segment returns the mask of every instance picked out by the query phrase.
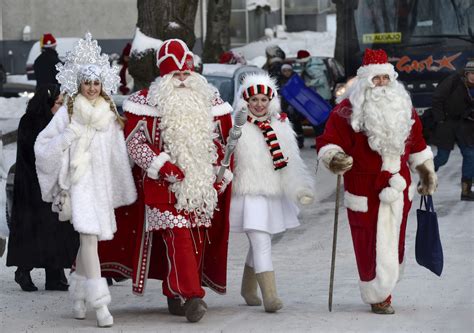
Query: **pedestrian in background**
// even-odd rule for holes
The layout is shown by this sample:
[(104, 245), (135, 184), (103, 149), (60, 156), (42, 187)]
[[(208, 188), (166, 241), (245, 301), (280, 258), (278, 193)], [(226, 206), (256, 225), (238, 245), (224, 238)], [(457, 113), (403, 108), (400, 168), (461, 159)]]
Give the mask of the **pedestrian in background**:
[(127, 43), (123, 50), (119, 60), (120, 69), (119, 73), (120, 79), (120, 83), (119, 90), (122, 95), (130, 95), (133, 91), (134, 81), (132, 76), (130, 75), (128, 67), (129, 65), (131, 49), (132, 46), (131, 43)]
[(453, 149), (455, 144), (457, 144), (463, 157), (462, 165), (461, 194), (461, 200), (470, 201), (474, 201), (474, 192), (472, 192), (472, 183), (474, 176), (474, 104), (473, 100), (474, 92), (474, 59), (467, 62), (462, 74), (454, 73), (443, 80), (437, 87), (433, 95), (432, 109), (434, 120), (436, 124), (432, 139), (432, 143), (437, 146), (438, 150), (434, 160), (435, 170), (446, 164)]
[[(282, 112), (286, 113), (293, 126), (293, 128), (296, 134), (298, 146), (300, 149), (304, 147), (304, 134), (302, 124), (302, 122), (305, 118), (290, 105), (282, 95), (281, 97), (281, 106)], [(293, 68), (291, 64), (283, 64), (281, 67), (281, 74), (280, 81), (278, 84), (280, 88), (284, 86), (288, 81), (294, 73)]]
[(45, 289), (67, 291), (68, 287), (67, 280), (64, 273), (64, 268), (70, 268), (76, 255), (79, 244), (78, 234), (74, 230), (70, 223), (59, 222), (57, 213), (52, 212), (50, 203), (43, 202), (37, 176), (35, 164), (34, 144), (38, 135), (48, 124), (64, 101), (58, 85), (51, 84), (40, 86), (28, 105), (25, 115), (21, 118), (18, 129), (17, 154), (9, 237), (7, 259), (7, 266), (18, 266), (15, 275), (15, 280), (24, 291), (34, 291), (38, 290), (31, 279), (30, 272), (33, 268), (44, 268), (46, 276)]
[(275, 79), (277, 83), (281, 80), (281, 68), (284, 62), (286, 55), (284, 51), (277, 45), (270, 45), (265, 49), (265, 53), (267, 58), (265, 65), (264, 63), (263, 69), (267, 71), (271, 77)]
[(42, 86), (50, 84), (58, 84), (56, 77), (58, 72), (56, 68), (56, 64), (61, 63), (57, 52), (56, 51), (56, 40), (53, 35), (49, 33), (46, 33), (41, 37), (40, 42), (41, 53), (36, 59), (33, 66), (37, 85), (36, 84), (37, 89)]

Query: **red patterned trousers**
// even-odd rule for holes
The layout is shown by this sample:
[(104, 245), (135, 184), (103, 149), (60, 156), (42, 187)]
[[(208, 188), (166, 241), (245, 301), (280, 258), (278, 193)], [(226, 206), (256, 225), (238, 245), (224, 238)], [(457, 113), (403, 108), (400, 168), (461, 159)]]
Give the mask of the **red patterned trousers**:
[(165, 244), (167, 261), (167, 274), (162, 286), (164, 295), (171, 298), (175, 298), (179, 297), (185, 300), (194, 297), (204, 298), (205, 292), (201, 285), (202, 275), (202, 257), (205, 239), (204, 232), (201, 228), (175, 228), (166, 229), (159, 232)]

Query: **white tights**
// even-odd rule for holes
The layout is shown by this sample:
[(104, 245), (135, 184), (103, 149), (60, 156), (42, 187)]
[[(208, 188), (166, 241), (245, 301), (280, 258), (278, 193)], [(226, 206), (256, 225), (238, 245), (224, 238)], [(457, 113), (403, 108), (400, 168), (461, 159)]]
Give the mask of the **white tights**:
[(98, 253), (98, 239), (96, 235), (88, 234), (84, 234), (80, 233), (80, 245), (76, 259), (76, 273), (79, 275), (84, 276), (88, 279), (96, 279), (101, 277), (100, 263)]
[(254, 268), (255, 273), (259, 273), (269, 271), (273, 271), (272, 259), (271, 254), (271, 235), (266, 232), (253, 230), (251, 231), (247, 231), (246, 234), (249, 240), (249, 248), (246, 260), (247, 265)]

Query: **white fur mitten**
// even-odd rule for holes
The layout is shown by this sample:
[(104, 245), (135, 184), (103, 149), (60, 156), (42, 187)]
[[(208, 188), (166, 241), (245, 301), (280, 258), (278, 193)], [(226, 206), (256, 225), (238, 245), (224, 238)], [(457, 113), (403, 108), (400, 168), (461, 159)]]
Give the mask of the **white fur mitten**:
[(308, 205), (313, 203), (314, 201), (314, 195), (311, 190), (307, 189), (301, 189), (297, 191), (297, 198), (298, 200), (301, 205)]

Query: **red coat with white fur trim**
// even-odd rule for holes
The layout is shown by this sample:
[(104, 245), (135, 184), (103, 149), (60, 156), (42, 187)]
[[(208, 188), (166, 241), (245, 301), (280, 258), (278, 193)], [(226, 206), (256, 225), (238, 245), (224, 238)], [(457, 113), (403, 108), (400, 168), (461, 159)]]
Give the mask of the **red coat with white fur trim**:
[(344, 174), (345, 197), (344, 202), (347, 209), (359, 274), (362, 299), (367, 303), (371, 304), (384, 301), (391, 293), (400, 276), (403, 265), (405, 233), (408, 212), (410, 210), (416, 185), (411, 183), (410, 170), (433, 157), (431, 150), (426, 144), (422, 135), (422, 126), (417, 114), (413, 111), (414, 124), (407, 140), (404, 154), (394, 158), (383, 156), (370, 148), (367, 136), (362, 132), (355, 132), (349, 123), (353, 108), (347, 98), (336, 106), (329, 118), (323, 135), (317, 138), (318, 157), (323, 160), (325, 155), (341, 151), (353, 157), (353, 168)]
[[(113, 277), (127, 277), (133, 279), (133, 292), (140, 295), (144, 293), (146, 278), (163, 279), (166, 275), (166, 256), (160, 255), (165, 252), (164, 244), (160, 242), (153, 242), (153, 232), (147, 232), (145, 217), (145, 198), (152, 195), (160, 197), (162, 202), (158, 205), (161, 210), (175, 211), (174, 204), (174, 194), (168, 190), (168, 185), (165, 181), (155, 180), (145, 191), (144, 182), (149, 179), (146, 172), (151, 162), (161, 151), (158, 126), (160, 118), (157, 108), (149, 104), (147, 100), (148, 90), (144, 89), (131, 96), (123, 105), (127, 121), (124, 129), (129, 151), (133, 140), (140, 143), (130, 156), (135, 163), (133, 173), (138, 192), (138, 201), (132, 205), (116, 210), (118, 229), (113, 241), (99, 245), (102, 272), (102, 276)], [(218, 198), (218, 207), (212, 219), (212, 227), (208, 229), (209, 242), (206, 241), (203, 259), (203, 283), (218, 293), (226, 293), (226, 271), (229, 224), (229, 213), (231, 188), (230, 184)], [(218, 163), (222, 158), (226, 142), (232, 123), (230, 113), (232, 109), (229, 104), (224, 102), (217, 92), (212, 101), (212, 111), (216, 125), (217, 138), (215, 142), (218, 147)], [(162, 228), (174, 226), (169, 224)]]

